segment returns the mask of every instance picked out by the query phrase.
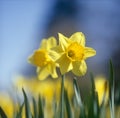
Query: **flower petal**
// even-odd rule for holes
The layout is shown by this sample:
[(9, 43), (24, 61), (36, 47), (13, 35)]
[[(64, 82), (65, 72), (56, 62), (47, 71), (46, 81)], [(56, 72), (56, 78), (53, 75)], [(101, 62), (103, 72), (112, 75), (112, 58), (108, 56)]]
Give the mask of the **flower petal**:
[(28, 58), (28, 63), (34, 64), (32, 63), (34, 63), (33, 59), (33, 55), (30, 55)]
[(48, 54), (52, 61), (56, 61), (61, 55), (61, 54), (56, 52), (52, 50), (49, 50)]
[(86, 61), (75, 61), (77, 62), (73, 62), (73, 68), (72, 72), (76, 75), (78, 76), (82, 76), (85, 75), (85, 74), (87, 70), (87, 66), (85, 62)]
[(80, 45), (85, 46), (85, 37), (83, 33), (81, 32), (77, 32), (73, 34), (70, 38), (70, 40), (74, 41), (79, 43)]
[(58, 76), (56, 70), (56, 65), (53, 61), (52, 65), (51, 62), (48, 66), (49, 73), (50, 73), (53, 78), (57, 78)]
[(47, 45), (48, 47), (47, 48), (48, 50), (56, 46), (57, 44), (57, 42), (55, 38), (54, 37), (50, 37), (48, 40)]
[(41, 49), (47, 49), (47, 39), (42, 39), (40, 46)]
[(72, 63), (66, 55), (67, 54), (63, 54), (56, 62), (59, 64), (60, 68), (61, 74), (65, 74), (65, 73), (70, 71), (71, 69), (72, 71), (73, 65), (72, 67)]
[(85, 47), (84, 58), (85, 59), (89, 57), (91, 57), (95, 55), (96, 55), (96, 51), (92, 48), (88, 47)]
[(69, 42), (67, 37), (66, 37), (60, 33), (58, 33), (59, 39), (59, 44), (61, 47), (63, 51), (65, 51), (68, 45), (68, 41)]
[(48, 70), (47, 66), (45, 66), (41, 68), (39, 66), (37, 69), (38, 79), (41, 80), (42, 80), (46, 79), (49, 75), (50, 74)]
[(48, 50), (56, 46), (57, 45), (57, 41), (56, 41), (55, 37), (51, 37), (47, 39), (43, 39), (40, 46), (41, 49), (45, 49)]
[(56, 46), (50, 49), (58, 53), (63, 53), (63, 48), (62, 50), (61, 46), (57, 45), (59, 46)]

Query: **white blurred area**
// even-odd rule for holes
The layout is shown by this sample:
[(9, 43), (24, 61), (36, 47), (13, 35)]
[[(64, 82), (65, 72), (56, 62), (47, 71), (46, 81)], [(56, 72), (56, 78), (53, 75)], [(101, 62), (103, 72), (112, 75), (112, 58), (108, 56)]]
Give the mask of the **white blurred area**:
[(86, 37), (87, 45), (96, 49), (97, 53), (95, 57), (88, 60), (88, 68), (90, 72), (91, 70), (94, 74), (105, 73), (108, 69), (108, 62), (112, 55), (117, 51), (119, 52), (120, 42), (120, 32), (119, 34), (120, 28), (120, 7), (119, 9), (120, 1), (100, 0), (102, 1), (94, 0), (90, 0), (92, 1), (86, 0), (87, 1), (81, 0), (18, 0), (1, 0), (0, 3), (1, 16), (0, 21), (0, 79), (0, 89), (8, 88), (11, 84), (12, 80), (15, 75), (23, 74), (31, 74), (32, 76), (32, 71), (34, 71), (33, 74), (35, 73), (35, 69), (32, 70), (28, 72), (24, 72), (33, 67), (27, 62), (28, 56), (36, 49), (39, 47), (40, 41), (43, 38), (47, 38), (47, 36), (55, 35), (56, 36), (58, 32), (60, 32), (68, 36), (77, 31), (80, 31), (84, 33)]

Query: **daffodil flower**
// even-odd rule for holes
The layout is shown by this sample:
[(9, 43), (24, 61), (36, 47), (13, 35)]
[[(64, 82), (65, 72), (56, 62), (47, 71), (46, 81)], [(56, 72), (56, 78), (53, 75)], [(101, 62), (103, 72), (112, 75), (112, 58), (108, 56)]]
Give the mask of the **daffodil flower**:
[(61, 74), (65, 74), (67, 72), (72, 71), (75, 75), (80, 76), (84, 75), (85, 74), (87, 70), (87, 66), (85, 60), (90, 57), (94, 56), (96, 53), (96, 52), (93, 48), (87, 47), (85, 47), (85, 37), (83, 33), (82, 32), (78, 32), (74, 33), (70, 38), (68, 38), (63, 35), (59, 33), (58, 36), (59, 34), (59, 45), (54, 48), (53, 47), (54, 52), (57, 52), (53, 54), (50, 54), (57, 58), (56, 62), (58, 63), (60, 68)]
[(47, 39), (43, 39), (41, 43), (40, 48), (34, 51), (33, 55), (29, 57), (29, 62), (34, 65), (37, 66), (37, 71), (38, 77), (41, 81), (42, 80), (46, 78), (50, 75), (54, 78), (57, 78), (58, 77), (56, 71), (56, 64), (54, 60), (49, 56), (49, 52), (51, 48), (55, 47), (57, 44), (56, 39), (53, 37), (51, 37)]
[(98, 97), (99, 105), (103, 104), (102, 103), (104, 98), (105, 105), (106, 104), (107, 104), (109, 96), (109, 88), (107, 79), (102, 75), (99, 75), (95, 77), (95, 88), (98, 94)]

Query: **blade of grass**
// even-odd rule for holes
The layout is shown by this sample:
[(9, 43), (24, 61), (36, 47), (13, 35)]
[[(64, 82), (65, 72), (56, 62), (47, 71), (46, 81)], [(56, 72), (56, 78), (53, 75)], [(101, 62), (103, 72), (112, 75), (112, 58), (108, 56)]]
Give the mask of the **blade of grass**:
[(109, 99), (110, 109), (111, 113), (110, 111), (111, 115), (111, 118), (115, 118), (114, 104), (114, 74), (112, 61), (110, 59), (110, 70), (109, 75), (110, 73), (109, 82), (109, 92), (110, 98)]
[(84, 105), (81, 98), (80, 91), (77, 81), (77, 80), (76, 76), (73, 80), (74, 88), (77, 101), (80, 108), (80, 114), (79, 118), (86, 118), (85, 110)]
[(7, 116), (2, 108), (0, 106), (0, 114), (1, 118), (7, 118)]
[(32, 114), (31, 114), (29, 102), (26, 94), (24, 90), (25, 89), (22, 89), (24, 97), (25, 106), (25, 110), (26, 118), (32, 118)]

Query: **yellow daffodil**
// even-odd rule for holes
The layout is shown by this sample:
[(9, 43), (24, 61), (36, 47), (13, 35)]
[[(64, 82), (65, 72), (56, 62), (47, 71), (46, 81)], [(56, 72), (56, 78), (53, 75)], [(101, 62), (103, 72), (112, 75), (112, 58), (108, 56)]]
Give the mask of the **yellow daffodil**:
[(54, 53), (55, 51), (56, 53), (50, 55), (55, 55), (53, 56), (57, 58), (56, 62), (59, 64), (59, 65), (61, 73), (64, 74), (67, 72), (71, 71), (71, 69), (73, 73), (78, 76), (81, 76), (85, 74), (87, 70), (87, 66), (85, 62), (86, 59), (90, 57), (95, 55), (96, 53), (96, 52), (93, 48), (87, 47), (85, 47), (85, 37), (83, 33), (81, 32), (77, 32), (75, 33), (69, 38), (68, 38), (63, 35), (59, 33), (59, 45), (54, 48), (53, 49)]
[(38, 77), (41, 81), (42, 80), (46, 78), (50, 75), (54, 78), (57, 78), (56, 68), (56, 64), (53, 59), (49, 56), (49, 52), (51, 48), (55, 47), (57, 44), (56, 39), (53, 37), (51, 37), (47, 39), (43, 39), (42, 41), (39, 49), (35, 51), (33, 55), (29, 57), (29, 62), (36, 66), (37, 66), (37, 71)]
[(108, 82), (104, 76), (98, 75), (100, 76), (95, 77), (95, 87), (98, 94), (98, 98), (99, 104), (101, 104), (104, 98), (105, 105), (106, 104), (108, 100), (109, 94)]

